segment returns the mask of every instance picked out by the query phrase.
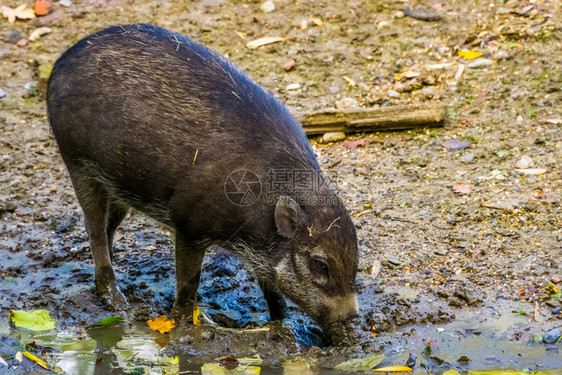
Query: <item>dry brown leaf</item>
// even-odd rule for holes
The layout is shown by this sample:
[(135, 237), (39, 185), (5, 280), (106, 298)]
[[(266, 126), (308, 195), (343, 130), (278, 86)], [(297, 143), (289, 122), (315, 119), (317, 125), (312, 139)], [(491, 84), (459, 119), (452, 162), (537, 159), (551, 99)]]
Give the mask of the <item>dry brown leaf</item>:
[(289, 38), (283, 37), (263, 37), (246, 43), (246, 47), (250, 49), (255, 49), (261, 46), (263, 46), (269, 44), (280, 42), (289, 40)]
[(14, 23), (18, 19), (31, 19), (35, 18), (35, 14), (34, 10), (30, 8), (26, 9), (28, 5), (23, 4), (15, 8), (11, 8), (3, 5), (0, 9), (2, 12), (3, 16), (7, 18), (10, 23)]

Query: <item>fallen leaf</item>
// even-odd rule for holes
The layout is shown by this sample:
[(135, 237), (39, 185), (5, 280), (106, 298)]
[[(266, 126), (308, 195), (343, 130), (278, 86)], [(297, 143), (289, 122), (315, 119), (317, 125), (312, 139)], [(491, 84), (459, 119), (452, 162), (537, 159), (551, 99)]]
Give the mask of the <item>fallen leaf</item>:
[(349, 86), (354, 87), (356, 84), (354, 80), (349, 77), (344, 75), (345, 76), (342, 76), (343, 79), (347, 81)]
[(21, 363), (23, 360), (23, 355), (21, 351), (18, 351), (15, 355), (15, 360), (16, 360)]
[(472, 186), (464, 183), (457, 183), (457, 184), (453, 186), (453, 192), (459, 194), (467, 195), (471, 193), (472, 191)]
[(50, 369), (46, 362), (43, 360), (35, 356), (27, 351), (26, 351), (22, 353), (24, 354), (23, 355), (32, 361), (36, 363), (42, 367), (48, 370), (50, 370)]
[(317, 17), (313, 17), (311, 20), (313, 24), (314, 24), (319, 27), (323, 26), (324, 24), (324, 23), (321, 19)]
[(459, 51), (458, 53), (459, 57), (468, 60), (477, 58), (483, 55), (483, 54), (477, 51)]
[(239, 366), (239, 361), (231, 356), (227, 356), (219, 359), (219, 362), (221, 365), (222, 366), (228, 370), (232, 370)]
[(200, 311), (197, 303), (196, 302), (193, 311), (193, 324), (195, 325), (199, 325), (200, 323)]
[(418, 77), (420, 73), (415, 71), (409, 70), (405, 71), (405, 72), (398, 74), (395, 75), (395, 80), (398, 81), (402, 79), (402, 78), (406, 78), (411, 79), (409, 78), (414, 78)]
[(528, 168), (526, 169), (515, 169), (515, 171), (528, 175), (539, 175), (543, 174), (547, 172), (547, 169), (541, 168)]
[(381, 263), (379, 260), (375, 260), (373, 263), (371, 271), (371, 278), (374, 279), (377, 277), (381, 269)]
[(11, 8), (3, 5), (0, 9), (4, 17), (8, 18), (9, 23), (14, 23), (18, 19), (31, 19), (35, 18), (35, 13), (32, 8), (26, 9), (27, 5), (23, 4), (15, 8)]
[(372, 140), (363, 138), (364, 139), (353, 140), (347, 141), (342, 143), (342, 145), (350, 150), (354, 150), (358, 148), (359, 146), (363, 147), (367, 145), (372, 142)]
[(552, 288), (552, 289), (555, 294), (560, 292), (560, 291), (552, 282), (548, 281), (547, 282), (550, 288)]
[(48, 34), (52, 32), (52, 29), (48, 27), (40, 27), (42, 28), (35, 29), (30, 35), (29, 40), (34, 41), (36, 41), (40, 37), (44, 35)]
[(89, 329), (94, 327), (111, 326), (123, 321), (127, 321), (125, 318), (117, 316), (113, 316), (115, 317), (108, 317), (101, 320), (86, 327), (86, 329)]
[(21, 328), (26, 329), (33, 331), (42, 331), (54, 329), (56, 325), (54, 320), (50, 316), (48, 310), (29, 310), (31, 311), (16, 310), (9, 313), (10, 320), (14, 323), (17, 328)]
[(43, 16), (49, 14), (51, 8), (51, 4), (49, 0), (35, 0), (34, 5), (35, 14), (41, 16)]
[(246, 43), (246, 47), (250, 49), (255, 49), (261, 46), (263, 46), (269, 44), (280, 42), (289, 40), (289, 38), (283, 37), (263, 37)]
[(167, 315), (163, 315), (153, 320), (149, 320), (148, 319), (147, 324), (151, 329), (159, 331), (161, 333), (165, 333), (171, 331), (175, 326), (175, 322), (173, 319), (169, 320), (167, 320)]
[(542, 323), (542, 315), (538, 304), (537, 302), (534, 311), (534, 319), (538, 324)]
[(259, 375), (261, 368), (256, 366), (246, 366), (240, 365), (234, 370), (229, 370), (223, 367), (217, 363), (206, 363), (201, 368), (201, 374), (204, 375)]
[(452, 140), (448, 140), (450, 141), (445, 141), (441, 143), (442, 146), (450, 150), (459, 151), (472, 147), (472, 145), (470, 142), (466, 141)]
[(358, 371), (371, 369), (380, 364), (385, 357), (385, 355), (381, 354), (373, 354), (366, 357), (357, 359), (353, 359), (348, 361), (343, 362), (335, 366), (334, 369), (338, 370), (349, 371)]
[(409, 372), (413, 371), (410, 367), (402, 366), (388, 366), (390, 367), (386, 367), (373, 369), (373, 371), (378, 372)]

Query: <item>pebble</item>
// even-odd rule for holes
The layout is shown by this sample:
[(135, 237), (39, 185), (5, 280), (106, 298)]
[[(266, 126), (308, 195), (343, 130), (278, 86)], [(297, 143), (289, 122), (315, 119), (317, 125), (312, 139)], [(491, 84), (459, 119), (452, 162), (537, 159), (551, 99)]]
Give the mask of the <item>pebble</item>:
[(519, 161), (517, 162), (516, 167), (520, 169), (526, 169), (532, 167), (534, 164), (533, 160), (528, 156), (527, 155), (523, 155)]
[(8, 43), (15, 44), (24, 36), (20, 31), (15, 30), (11, 32), (6, 40)]
[(341, 132), (333, 132), (329, 133), (325, 133), (322, 138), (323, 142), (323, 143), (327, 143), (332, 142), (344, 140), (346, 139), (346, 137), (345, 133)]
[(474, 154), (469, 152), (463, 155), (460, 160), (463, 163), (472, 163), (474, 159)]
[(398, 92), (392, 89), (387, 91), (388, 95), (388, 96), (392, 98), (398, 97), (401, 95)]
[(59, 3), (61, 6), (68, 7), (72, 6), (72, 1), (70, 0), (60, 0)]
[(552, 314), (554, 315), (558, 315), (562, 314), (562, 307), (558, 307), (560, 308), (553, 309)]
[(34, 30), (30, 35), (29, 40), (34, 41), (35, 41), (41, 37), (52, 32), (52, 29), (48, 27), (41, 27), (39, 28)]
[(23, 47), (27, 46), (28, 42), (28, 40), (26, 39), (21, 39), (17, 41), (16, 45), (19, 47)]
[(340, 92), (340, 88), (336, 86), (331, 86), (330, 88), (329, 86), (329, 91), (332, 95), (335, 94), (339, 93)]
[(467, 67), (475, 69), (488, 67), (492, 65), (492, 60), (483, 58), (481, 58), (467, 64)]
[(359, 107), (357, 100), (348, 97), (337, 101), (335, 104), (336, 109), (351, 109)]
[(293, 90), (297, 90), (301, 88), (301, 85), (298, 83), (293, 83), (288, 85), (287, 84), (286, 90), (289, 91)]
[(275, 10), (275, 4), (270, 0), (269, 0), (265, 2), (260, 6), (260, 10), (267, 13)]
[(405, 15), (403, 11), (400, 10), (395, 13), (395, 17), (399, 19), (403, 18)]
[(425, 210), (420, 210), (419, 212), (419, 216), (425, 216), (427, 215), (427, 211)]
[(562, 332), (560, 328), (554, 328), (546, 332), (543, 336), (543, 341), (548, 344), (550, 344), (554, 343), (558, 341), (562, 335)]
[(432, 98), (435, 94), (435, 89), (427, 87), (421, 90), (422, 94), (426, 95), (428, 97)]
[(4, 98), (7, 94), (3, 89), (0, 89), (0, 98)]

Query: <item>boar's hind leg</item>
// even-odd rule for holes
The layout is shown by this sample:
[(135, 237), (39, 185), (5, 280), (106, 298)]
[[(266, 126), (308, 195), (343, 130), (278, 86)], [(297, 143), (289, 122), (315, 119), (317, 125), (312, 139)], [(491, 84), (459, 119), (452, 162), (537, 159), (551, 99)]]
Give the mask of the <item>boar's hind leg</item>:
[(177, 320), (182, 320), (191, 321), (193, 314), (194, 305), (196, 301), (201, 272), (201, 267), (206, 248), (191, 241), (178, 230), (176, 230), (176, 244), (175, 255), (176, 277), (176, 297), (172, 313), (172, 316)]
[(259, 284), (262, 290), (270, 311), (270, 320), (282, 320), (286, 318), (287, 306), (285, 301), (282, 295), (275, 288), (271, 288), (268, 281), (259, 280)]
[(90, 245), (95, 267), (95, 277), (97, 290), (103, 301), (108, 307), (119, 311), (126, 310), (128, 306), (126, 298), (119, 289), (111, 263), (110, 248), (108, 241), (108, 216), (109, 202), (108, 195), (101, 185), (84, 173), (79, 169), (75, 169), (69, 166), (69, 171), (73, 185), (75, 189), (78, 200), (84, 213), (84, 218), (86, 229), (88, 233)]

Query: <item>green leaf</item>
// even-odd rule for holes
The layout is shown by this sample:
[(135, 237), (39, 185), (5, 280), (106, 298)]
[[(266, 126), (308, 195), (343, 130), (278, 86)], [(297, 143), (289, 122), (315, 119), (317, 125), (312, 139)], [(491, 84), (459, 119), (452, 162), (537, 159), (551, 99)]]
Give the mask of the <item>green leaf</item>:
[(373, 354), (363, 358), (350, 360), (339, 364), (333, 368), (337, 370), (350, 371), (357, 371), (371, 369), (375, 367), (380, 364), (385, 357), (385, 355), (381, 354)]
[(42, 331), (54, 329), (56, 326), (55, 320), (51, 318), (48, 310), (32, 310), (28, 311), (18, 310), (10, 312), (9, 316), (11, 321), (14, 323), (17, 328), (27, 329), (31, 331)]
[(86, 327), (86, 329), (89, 329), (94, 327), (111, 326), (123, 321), (127, 321), (123, 317), (115, 316), (113, 317), (108, 317), (101, 320)]

